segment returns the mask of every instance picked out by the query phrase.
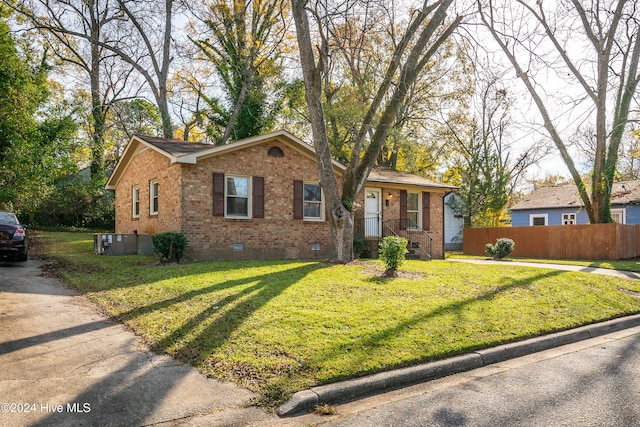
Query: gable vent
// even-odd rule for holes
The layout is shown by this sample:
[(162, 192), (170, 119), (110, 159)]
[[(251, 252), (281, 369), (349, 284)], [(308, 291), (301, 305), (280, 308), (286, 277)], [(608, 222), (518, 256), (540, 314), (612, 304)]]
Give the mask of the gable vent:
[(282, 149), (280, 147), (274, 146), (270, 148), (269, 147), (268, 154), (269, 156), (274, 157), (284, 157), (284, 153)]

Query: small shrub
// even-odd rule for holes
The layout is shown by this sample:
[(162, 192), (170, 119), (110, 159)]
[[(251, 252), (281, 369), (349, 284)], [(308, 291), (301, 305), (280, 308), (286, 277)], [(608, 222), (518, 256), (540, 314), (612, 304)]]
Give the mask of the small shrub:
[(186, 236), (182, 233), (166, 232), (153, 235), (152, 240), (155, 253), (159, 254), (163, 263), (169, 262), (174, 259), (178, 263), (183, 256), (186, 245)]
[(408, 240), (405, 238), (394, 236), (387, 236), (379, 243), (379, 251), (380, 257), (383, 261), (387, 269), (384, 275), (391, 277), (395, 277), (395, 272), (405, 259), (405, 255), (407, 251)]
[(499, 238), (496, 242), (495, 246), (489, 243), (486, 244), (485, 249), (488, 255), (495, 259), (502, 259), (508, 256), (513, 252), (515, 245), (514, 240), (507, 238)]
[(356, 258), (362, 258), (365, 252), (365, 243), (364, 239), (358, 238), (356, 238), (353, 243), (353, 248), (354, 254)]

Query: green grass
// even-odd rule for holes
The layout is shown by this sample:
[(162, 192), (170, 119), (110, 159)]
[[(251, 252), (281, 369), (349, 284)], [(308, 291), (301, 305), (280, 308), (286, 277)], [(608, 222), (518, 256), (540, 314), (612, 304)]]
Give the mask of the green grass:
[(85, 294), (111, 316), (127, 324), (157, 352), (166, 353), (198, 367), (203, 373), (219, 379), (230, 380), (260, 393), (262, 404), (273, 405), (304, 388), (441, 358), (499, 344), (633, 313), (640, 312), (640, 302), (619, 290), (640, 291), (640, 282), (588, 274), (531, 268), (469, 265), (444, 261), (406, 261), (401, 268), (401, 277), (393, 279), (381, 278), (384, 268), (380, 262), (371, 261), (340, 265), (302, 261), (222, 261), (160, 266), (153, 257), (93, 255), (91, 235), (47, 232), (39, 237), (46, 257), (60, 262), (60, 273), (66, 282)]
[[(613, 261), (607, 260), (572, 260), (544, 259), (515, 257), (509, 257), (504, 260), (507, 261), (511, 260), (520, 262), (541, 263), (568, 265), (574, 265), (597, 268), (601, 268), (618, 270), (636, 272), (640, 272), (640, 260), (637, 259)], [(454, 258), (463, 259), (467, 258), (474, 259), (487, 259), (489, 256), (481, 256), (465, 255), (459, 252), (456, 252), (447, 254), (447, 258)]]

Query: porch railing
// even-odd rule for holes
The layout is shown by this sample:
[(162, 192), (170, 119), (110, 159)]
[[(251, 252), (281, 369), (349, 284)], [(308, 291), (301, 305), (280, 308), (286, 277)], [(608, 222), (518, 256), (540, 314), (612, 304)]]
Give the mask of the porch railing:
[(413, 221), (409, 219), (399, 219), (387, 220), (378, 217), (359, 219), (355, 222), (354, 237), (368, 241), (375, 241), (376, 243), (388, 236), (397, 236), (406, 238), (408, 241), (408, 248), (409, 254), (422, 255), (427, 259), (431, 259), (432, 247), (432, 239), (429, 233), (421, 228)]

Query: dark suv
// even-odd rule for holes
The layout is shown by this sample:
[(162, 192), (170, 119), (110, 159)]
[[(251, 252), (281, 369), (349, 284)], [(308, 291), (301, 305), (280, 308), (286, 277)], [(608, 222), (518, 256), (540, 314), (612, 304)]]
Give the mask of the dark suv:
[(29, 240), (26, 228), (20, 224), (17, 218), (13, 213), (0, 211), (0, 259), (13, 259), (19, 261), (27, 261), (28, 257), (28, 252)]

